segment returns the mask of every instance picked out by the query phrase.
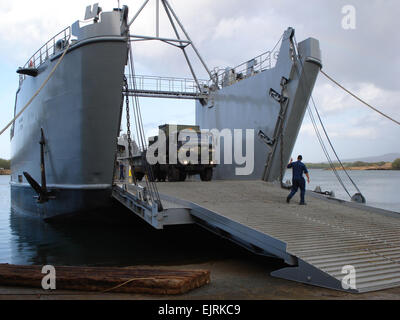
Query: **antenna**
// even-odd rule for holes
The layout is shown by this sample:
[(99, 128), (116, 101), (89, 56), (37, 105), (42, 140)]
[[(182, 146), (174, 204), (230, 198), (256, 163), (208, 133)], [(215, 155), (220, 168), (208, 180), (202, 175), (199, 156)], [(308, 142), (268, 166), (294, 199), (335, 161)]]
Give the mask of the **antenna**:
[(159, 37), (159, 0), (156, 0), (156, 37)]

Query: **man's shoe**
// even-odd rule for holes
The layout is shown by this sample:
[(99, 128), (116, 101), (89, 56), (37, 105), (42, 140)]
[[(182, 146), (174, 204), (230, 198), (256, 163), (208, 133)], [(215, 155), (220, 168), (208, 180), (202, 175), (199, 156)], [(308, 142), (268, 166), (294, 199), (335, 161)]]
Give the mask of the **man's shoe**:
[(304, 202), (300, 202), (299, 205), (308, 205)]
[(290, 199), (291, 198), (287, 197), (286, 202), (289, 203), (290, 203)]

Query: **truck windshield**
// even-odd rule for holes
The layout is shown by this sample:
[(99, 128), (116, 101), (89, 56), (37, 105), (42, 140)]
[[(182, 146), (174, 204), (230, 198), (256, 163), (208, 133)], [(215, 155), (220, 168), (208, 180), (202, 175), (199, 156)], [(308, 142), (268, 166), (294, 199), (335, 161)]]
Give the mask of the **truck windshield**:
[(191, 145), (192, 144), (199, 144), (203, 145), (212, 144), (213, 141), (212, 136), (210, 133), (190, 132), (185, 132), (184, 136), (186, 136), (186, 140), (182, 141), (179, 142), (179, 144)]

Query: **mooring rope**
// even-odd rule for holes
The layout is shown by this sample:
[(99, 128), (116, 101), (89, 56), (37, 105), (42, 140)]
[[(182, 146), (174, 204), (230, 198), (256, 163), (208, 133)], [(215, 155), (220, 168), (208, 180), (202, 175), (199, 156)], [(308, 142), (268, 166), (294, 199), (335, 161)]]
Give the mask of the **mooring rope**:
[[(324, 143), (321, 135), (319, 132), (317, 124), (313, 115), (310, 107), (308, 106), (308, 110), (310, 118), (312, 122), (319, 141), (323, 150), (332, 169), (339, 182), (343, 188), (351, 199), (351, 196), (340, 176), (337, 171), (335, 166)], [(314, 100), (311, 93), (310, 97), (319, 121), (324, 133), (327, 140), (336, 158), (342, 169), (359, 194), (363, 195), (360, 190), (349, 174), (345, 168), (338, 155), (331, 141), (320, 116)], [(304, 70), (304, 66), (302, 61), (299, 55), (298, 43), (297, 42), (296, 37), (294, 37), (294, 44), (297, 52), (296, 56), (303, 70)], [(308, 82), (307, 75), (305, 75), (305, 80), (307, 84)], [(299, 70), (295, 68), (298, 75), (300, 77)], [(303, 85), (302, 88), (304, 90)]]
[(71, 42), (68, 42), (68, 44), (66, 48), (58, 61), (51, 71), (46, 79), (41, 86), (30, 99), (27, 103), (18, 113), (0, 132), (0, 136), (17, 120), (28, 107), (36, 97), (41, 91), (50, 79), (56, 70), (63, 59), (70, 46)]
[(376, 108), (372, 106), (353, 93), (331, 77), (326, 73), (324, 71), (320, 70), (321, 73), (328, 79), (334, 83), (338, 86), (343, 90), (365, 105), (373, 110), (378, 113), (397, 124), (400, 125), (400, 122), (387, 115)]

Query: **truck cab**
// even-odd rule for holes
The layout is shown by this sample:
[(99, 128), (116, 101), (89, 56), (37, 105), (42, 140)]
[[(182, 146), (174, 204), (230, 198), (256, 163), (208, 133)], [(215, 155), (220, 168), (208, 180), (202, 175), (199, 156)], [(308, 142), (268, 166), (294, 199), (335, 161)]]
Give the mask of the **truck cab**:
[[(149, 147), (159, 141), (159, 137), (162, 133), (165, 137), (166, 147), (165, 162), (151, 165), (154, 180), (163, 181), (185, 181), (188, 176), (200, 175), (201, 181), (208, 181), (212, 180), (213, 170), (215, 166), (213, 144), (213, 137), (211, 133), (201, 131), (199, 126), (191, 125), (176, 125), (166, 124), (159, 126), (159, 136), (154, 136), (149, 138)], [(140, 180), (144, 177), (144, 166), (137, 164), (142, 160), (136, 159), (134, 172), (137, 179)], [(154, 151), (156, 156), (158, 151)]]

